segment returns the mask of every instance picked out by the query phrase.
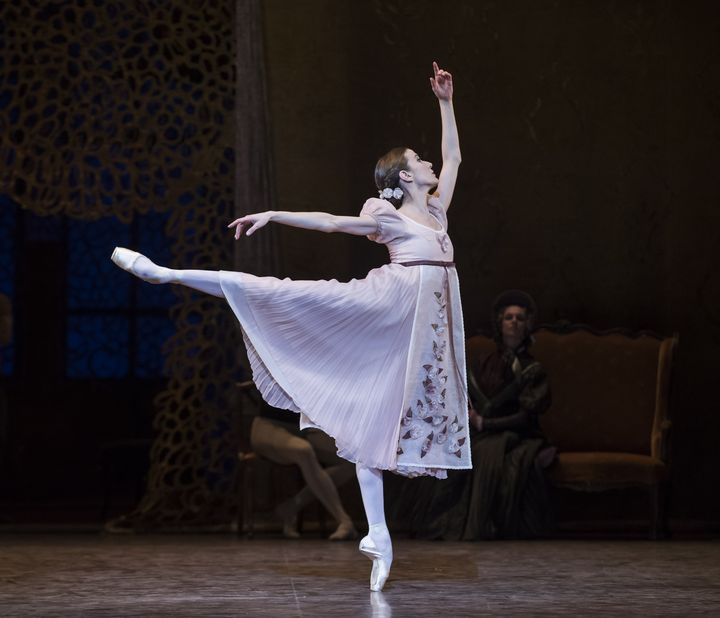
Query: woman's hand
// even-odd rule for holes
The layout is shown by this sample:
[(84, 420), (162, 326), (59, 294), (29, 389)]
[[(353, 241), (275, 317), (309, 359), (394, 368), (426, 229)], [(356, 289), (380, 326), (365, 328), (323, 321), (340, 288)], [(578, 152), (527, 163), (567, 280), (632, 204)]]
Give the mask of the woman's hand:
[(439, 68), (436, 62), (433, 62), (434, 77), (430, 77), (431, 87), (437, 99), (451, 101), (453, 94), (453, 87), (452, 76), (450, 73)]
[(253, 234), (258, 229), (266, 225), (271, 219), (273, 212), (271, 211), (267, 211), (260, 213), (247, 215), (237, 219), (228, 225), (229, 229), (235, 227), (235, 239), (238, 240), (243, 232), (248, 236)]
[(461, 158), (458, 133), (453, 107), (453, 79), (450, 73), (439, 68), (436, 62), (433, 62), (434, 77), (430, 78), (431, 87), (439, 102), (442, 127), (442, 151), (443, 165), (438, 178), (437, 192), (445, 210), (449, 208), (454, 191)]

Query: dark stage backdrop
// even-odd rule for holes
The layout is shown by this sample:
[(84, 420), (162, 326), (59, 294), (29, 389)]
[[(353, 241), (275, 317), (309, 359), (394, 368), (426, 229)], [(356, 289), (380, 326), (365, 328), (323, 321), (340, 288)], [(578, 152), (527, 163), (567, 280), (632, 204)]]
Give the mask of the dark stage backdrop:
[[(714, 391), (720, 343), (720, 188), (716, 179), (720, 146), (720, 75), (718, 26), (720, 13), (714, 2), (645, 1), (561, 2), (538, 0), (495, 2), (414, 0), (373, 2), (297, 1), (269, 0), (265, 3), (266, 37), (278, 202), (285, 209), (322, 209), (353, 215), (374, 192), (372, 172), (377, 157), (394, 145), (409, 145), (440, 166), (438, 109), (428, 85), (432, 59), (453, 72), (456, 83), (455, 103), (464, 159), (449, 220), (460, 275), (468, 335), (488, 324), (488, 308), (496, 293), (508, 287), (524, 288), (537, 298), (543, 321), (566, 319), (600, 328), (621, 327), (681, 334), (673, 397), (673, 484), (671, 516), (693, 520), (720, 519), (720, 470), (715, 453), (720, 427), (720, 413)], [(385, 259), (384, 249), (356, 238), (323, 238), (292, 230), (282, 230), (283, 269), (288, 276), (358, 277)]]
[[(440, 165), (438, 108), (428, 84), (432, 59), (454, 73), (455, 101), (464, 157), (450, 219), (463, 295), (467, 334), (487, 326), (490, 300), (503, 288), (523, 287), (537, 298), (543, 322), (566, 319), (600, 328), (621, 327), (681, 334), (673, 397), (673, 483), (671, 516), (685, 520), (720, 521), (720, 470), (715, 455), (720, 417), (714, 394), (716, 358), (720, 349), (720, 187), (715, 179), (720, 143), (719, 10), (713, 1), (647, 0), (583, 1), (265, 0), (263, 10), (269, 117), (277, 208), (355, 214), (375, 191), (371, 176), (376, 158), (394, 145), (408, 145)], [(3, 162), (0, 191), (37, 214), (90, 219), (114, 217), (125, 225), (146, 213), (168, 212), (173, 265), (222, 268), (232, 264), (231, 246), (220, 230), (232, 213), (234, 149), (232, 57), (236, 47), (232, 2), (90, 2), (0, 4), (0, 143)], [(232, 316), (215, 301), (182, 292), (172, 316), (179, 332), (167, 347), (171, 379), (156, 405), (154, 467), (146, 507), (182, 520), (226, 519), (235, 445), (229, 426), (236, 420), (226, 393), (237, 377), (225, 332), (232, 332)], [(98, 389), (68, 388), (61, 378), (49, 382), (36, 365), (37, 385), (11, 376), (8, 390), (30, 390), (43, 407), (11, 411), (31, 448), (39, 425), (52, 443), (51, 427), (63, 426), (63, 453), (89, 453), (88, 440), (124, 437), (124, 410), (133, 405), (146, 432), (153, 388), (106, 382)], [(280, 275), (307, 278), (357, 278), (386, 260), (385, 250), (364, 239), (279, 229)], [(39, 448), (31, 451), (40, 476), (45, 470), (71, 487), (79, 470), (90, 480), (97, 461), (84, 459), (73, 468)], [(109, 401), (104, 418), (87, 408), (89, 435), (74, 430), (73, 407), (92, 397)], [(55, 298), (63, 295), (62, 280), (34, 269), (34, 277), (0, 287), (18, 292), (44, 279)], [(62, 277), (65, 256), (12, 248), (28, 265), (51, 262)], [(15, 346), (42, 347), (42, 331), (28, 328), (26, 344), (16, 337)], [(35, 289), (36, 309), (55, 305)], [(167, 118), (177, 116), (182, 132), (167, 127)], [(35, 90), (48, 96), (39, 108)]]
[[(234, 482), (238, 442), (237, 404), (233, 402), (240, 338), (235, 319), (222, 301), (177, 287), (157, 294), (144, 284), (141, 289), (108, 260), (114, 245), (126, 245), (154, 255), (161, 263), (214, 269), (232, 266), (232, 241), (224, 226), (234, 215), (235, 35), (234, 2), (71, 0), (66, 2), (0, 3), (0, 200), (11, 243), (0, 244), (0, 276), (15, 279), (10, 284), (0, 279), (0, 291), (11, 294), (16, 322), (13, 350), (2, 349), (10, 376), (0, 384), (0, 521), (57, 520), (58, 501), (96, 500), (98, 494), (118, 494), (118, 488), (147, 487), (142, 503), (122, 524), (133, 528), (230, 521), (237, 509)], [(165, 361), (148, 368), (143, 350), (161, 345)], [(107, 516), (112, 510), (95, 506), (93, 517)]]

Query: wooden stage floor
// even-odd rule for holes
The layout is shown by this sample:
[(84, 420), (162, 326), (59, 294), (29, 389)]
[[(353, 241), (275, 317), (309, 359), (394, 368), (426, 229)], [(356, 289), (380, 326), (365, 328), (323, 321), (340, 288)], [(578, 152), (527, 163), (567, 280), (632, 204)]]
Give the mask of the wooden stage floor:
[(356, 617), (395, 618), (425, 616), (449, 618), (484, 615), (583, 616), (720, 615), (720, 541), (557, 541), (462, 543), (425, 542), (400, 539), (395, 542), (396, 561), (384, 593), (370, 593), (367, 586), (371, 562), (357, 554), (356, 543), (332, 543), (316, 539), (293, 541), (271, 538), (244, 540), (228, 535), (152, 535), (142, 536), (58, 534), (54, 535), (16, 534), (0, 536), (0, 614), (4, 617), (27, 616), (169, 616)]

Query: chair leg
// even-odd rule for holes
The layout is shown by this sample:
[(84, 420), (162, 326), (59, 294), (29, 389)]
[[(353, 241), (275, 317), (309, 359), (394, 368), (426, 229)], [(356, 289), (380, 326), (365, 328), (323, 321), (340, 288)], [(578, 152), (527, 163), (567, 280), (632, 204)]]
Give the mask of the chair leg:
[[(293, 464), (293, 474), (288, 476), (287, 478), (292, 479), (290, 486), (285, 488), (290, 490), (291, 495), (295, 496), (302, 490), (305, 485), (299, 466)], [(297, 529), (298, 533), (302, 534), (306, 516), (307, 505), (297, 511)]]
[(652, 512), (652, 518), (650, 536), (651, 540), (658, 540), (666, 537), (665, 522), (665, 495), (666, 493), (664, 483), (658, 482), (650, 487), (650, 493)]
[(250, 460), (244, 462), (245, 468), (243, 472), (243, 524), (248, 538), (254, 538), (253, 492), (252, 481), (254, 476), (253, 471), (254, 463)]
[(109, 470), (109, 464), (105, 452), (102, 455), (103, 460), (102, 465), (103, 491), (103, 496), (100, 514), (100, 519), (103, 523), (106, 521), (108, 512), (110, 508), (111, 495), (110, 486), (110, 482), (111, 474)]
[(239, 460), (233, 484), (235, 495), (237, 498), (237, 503), (235, 513), (234, 529), (237, 535), (238, 536), (242, 536), (242, 529), (244, 521), (243, 518), (244, 501), (245, 503), (244, 494), (243, 483), (245, 467), (243, 462)]

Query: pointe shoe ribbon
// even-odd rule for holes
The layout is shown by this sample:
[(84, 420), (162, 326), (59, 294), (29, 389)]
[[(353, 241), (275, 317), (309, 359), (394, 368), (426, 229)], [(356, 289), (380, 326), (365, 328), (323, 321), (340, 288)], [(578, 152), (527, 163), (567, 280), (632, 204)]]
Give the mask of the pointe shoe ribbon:
[(379, 549), (373, 539), (368, 535), (362, 539), (359, 545), (359, 551), (373, 561), (373, 565), (371, 573), (370, 584), (371, 591), (377, 592), (382, 590), (389, 575), (393, 557), (391, 546), (384, 552)]
[(363, 538), (360, 542), (359, 547), (359, 551), (366, 556), (371, 559), (380, 558), (382, 554), (377, 547), (372, 538), (368, 535)]

